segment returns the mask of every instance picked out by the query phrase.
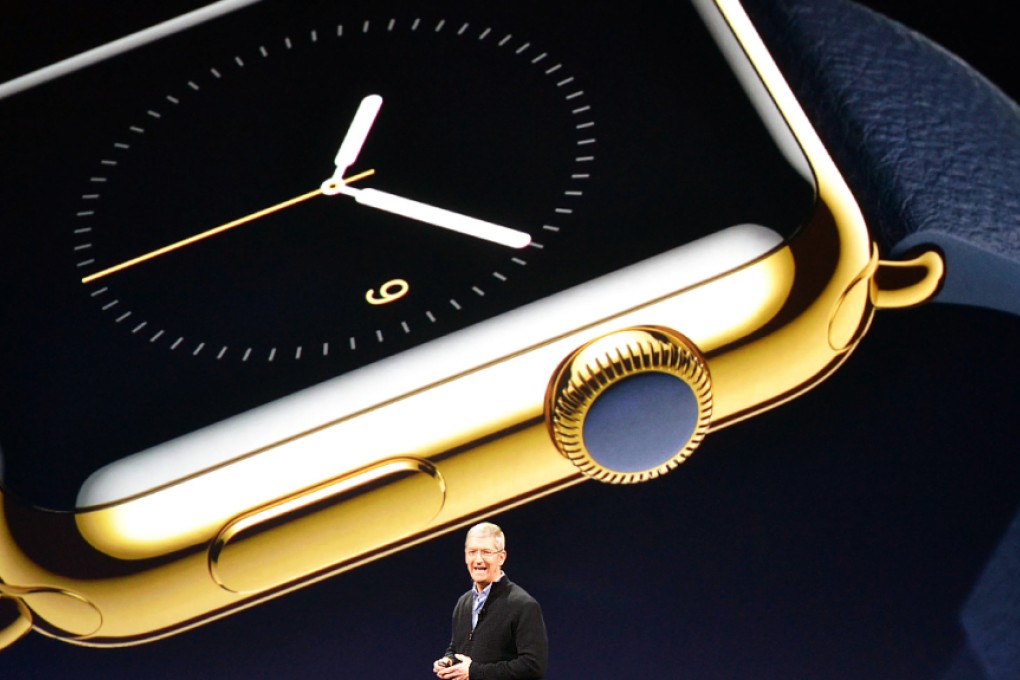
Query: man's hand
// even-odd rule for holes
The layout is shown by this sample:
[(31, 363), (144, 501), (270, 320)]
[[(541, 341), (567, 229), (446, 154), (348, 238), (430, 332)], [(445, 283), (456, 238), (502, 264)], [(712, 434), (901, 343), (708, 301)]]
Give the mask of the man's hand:
[(435, 674), (443, 680), (467, 680), (469, 677), (469, 669), (472, 661), (470, 657), (460, 654), (455, 654), (456, 663), (452, 662), (447, 656), (434, 662), (433, 669)]
[(434, 673), (438, 675), (441, 670), (446, 668), (451, 665), (452, 665), (453, 661), (448, 657), (444, 657), (441, 658), (434, 661), (432, 669)]

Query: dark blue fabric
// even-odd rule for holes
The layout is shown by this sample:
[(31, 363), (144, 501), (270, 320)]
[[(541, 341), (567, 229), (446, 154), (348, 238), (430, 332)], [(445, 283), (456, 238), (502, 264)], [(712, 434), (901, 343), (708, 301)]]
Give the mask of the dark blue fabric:
[[(946, 259), (947, 273), (937, 301), (989, 307), (1020, 315), (1020, 109), (1008, 97), (959, 59), (914, 32), (867, 9), (842, 0), (745, 0), (748, 10), (858, 200), (874, 237), (888, 256), (929, 244), (939, 247)], [(1014, 680), (1020, 677), (1020, 525), (1019, 515), (969, 598), (961, 617), (969, 645), (948, 677)]]
[(1020, 577), (1020, 514), (1014, 520), (970, 596), (963, 610), (961, 618), (972, 648), (990, 678), (1001, 680), (1020, 678), (1020, 587), (1017, 582)]
[(947, 274), (937, 301), (989, 307), (1020, 315), (1020, 109), (995, 86), (951, 54), (916, 33), (865, 8), (840, 0), (747, 0), (748, 10), (861, 204), (866, 219), (885, 256), (898, 255), (921, 245), (934, 244), (947, 258)]

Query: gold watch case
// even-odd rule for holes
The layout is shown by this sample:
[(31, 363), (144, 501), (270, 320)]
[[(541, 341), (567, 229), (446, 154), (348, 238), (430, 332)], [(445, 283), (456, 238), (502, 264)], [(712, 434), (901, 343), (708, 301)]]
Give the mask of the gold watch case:
[[(618, 335), (652, 328), (687, 340), (710, 379), (710, 405), (697, 436), (669, 468), (690, 454), (702, 436), (777, 406), (821, 382), (845, 360), (867, 329), (876, 308), (916, 305), (934, 295), (943, 271), (940, 258), (930, 252), (909, 263), (880, 262), (855, 201), (737, 1), (719, 0), (718, 7), (795, 135), (815, 175), (818, 194), (814, 216), (794, 239), (744, 267), (656, 299), (635, 299), (629, 309), (491, 359), (418, 390), (401, 395), (245, 457), (128, 500), (74, 514), (43, 513), (4, 496), (0, 516), (0, 594), (14, 609), (0, 643), (9, 643), (32, 627), (44, 634), (82, 645), (113, 646), (144, 642), (180, 632), (371, 561), (465, 525), (483, 515), (525, 503), (588, 479), (550, 434), (555, 407), (550, 393), (562, 365), (580, 349), (597, 340), (618, 352), (628, 344)], [(262, 460), (296, 443), (332, 446), (338, 437), (360, 437), (376, 459), (352, 471), (297, 488), (282, 486), (259, 502), (236, 500), (202, 508), (200, 521), (175, 522), (201, 498), (220, 493), (233, 481), (257, 475)], [(388, 449), (371, 435), (393, 428), (394, 423), (432, 424), (414, 448)], [(893, 289), (879, 289), (875, 276), (886, 269), (910, 270), (909, 284)], [(636, 481), (655, 475), (604, 476), (610, 481)]]

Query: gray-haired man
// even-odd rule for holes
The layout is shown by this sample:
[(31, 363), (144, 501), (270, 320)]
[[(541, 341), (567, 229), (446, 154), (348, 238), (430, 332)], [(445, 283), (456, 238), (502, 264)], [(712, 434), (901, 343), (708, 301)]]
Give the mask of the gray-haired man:
[(433, 671), (442, 680), (537, 680), (545, 675), (548, 656), (548, 643), (545, 625), (538, 602), (525, 591), (508, 579), (502, 568), (507, 556), (503, 531), (491, 522), (474, 525), (468, 532), (465, 543), (465, 562), (474, 586), (459, 599), (454, 609), (452, 639), (445, 656), (433, 663)]

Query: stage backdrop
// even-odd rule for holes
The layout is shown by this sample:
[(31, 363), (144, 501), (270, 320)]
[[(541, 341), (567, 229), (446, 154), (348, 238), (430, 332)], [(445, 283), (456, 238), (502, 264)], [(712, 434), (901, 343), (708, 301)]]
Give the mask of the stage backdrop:
[[(1020, 502), (1020, 460), (1017, 456), (1020, 319), (973, 309), (928, 307), (880, 314), (858, 352), (823, 386), (781, 408), (711, 436), (682, 468), (658, 481), (628, 488), (590, 483), (494, 517), (508, 535), (507, 573), (542, 602), (551, 641), (550, 679), (632, 678), (741, 679), (841, 678), (949, 680), (964, 640), (957, 614)], [(425, 678), (448, 641), (451, 607), (467, 586), (460, 531), (211, 625), (156, 643), (116, 650), (86, 650), (32, 634), (0, 654), (0, 676), (13, 679), (160, 678)], [(0, 11), (0, 81), (202, 3), (177, 1), (151, 4), (6, 3)], [(1016, 97), (1020, 95), (1014, 73), (1020, 50), (997, 2), (900, 3), (876, 0), (867, 3), (919, 29), (971, 61)]]

